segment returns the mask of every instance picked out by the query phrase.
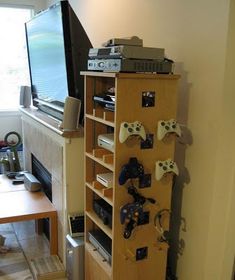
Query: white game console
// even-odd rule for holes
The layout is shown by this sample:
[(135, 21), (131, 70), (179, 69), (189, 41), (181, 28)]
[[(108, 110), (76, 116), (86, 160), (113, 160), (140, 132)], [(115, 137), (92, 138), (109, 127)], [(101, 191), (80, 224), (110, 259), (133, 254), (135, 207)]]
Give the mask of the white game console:
[(106, 149), (112, 152), (114, 152), (114, 135), (113, 133), (109, 133), (107, 134), (102, 134), (98, 136), (98, 146)]
[(97, 174), (96, 177), (97, 181), (103, 185), (107, 188), (112, 187), (113, 185), (113, 173), (111, 172), (109, 173), (105, 173)]

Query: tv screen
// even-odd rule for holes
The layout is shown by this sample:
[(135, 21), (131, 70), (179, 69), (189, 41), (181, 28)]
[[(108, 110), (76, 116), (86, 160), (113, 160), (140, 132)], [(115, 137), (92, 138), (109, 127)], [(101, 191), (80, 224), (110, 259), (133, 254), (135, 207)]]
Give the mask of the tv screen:
[(41, 110), (61, 120), (63, 119), (63, 115), (64, 103), (67, 96), (71, 96), (80, 99), (82, 103), (81, 109), (80, 124), (82, 124), (84, 111), (83, 107), (84, 103), (84, 86), (83, 78), (79, 72), (87, 69), (87, 60), (89, 50), (92, 46), (88, 37), (79, 20), (70, 5), (68, 1), (61, 1), (37, 15), (25, 24), (26, 30), (27, 45), (31, 83), (33, 102), (34, 106), (36, 106)]

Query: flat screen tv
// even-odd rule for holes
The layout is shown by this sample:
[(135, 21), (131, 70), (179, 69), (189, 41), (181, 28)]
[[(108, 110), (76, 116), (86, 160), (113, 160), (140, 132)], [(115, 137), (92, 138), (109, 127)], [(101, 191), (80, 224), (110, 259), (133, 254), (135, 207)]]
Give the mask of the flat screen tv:
[(81, 100), (81, 113), (79, 121), (82, 125), (84, 112), (84, 82), (80, 72), (87, 69), (87, 61), (89, 49), (92, 45), (85, 31), (75, 13), (71, 7), (68, 1), (61, 1), (44, 11), (38, 14), (25, 24), (28, 56), (31, 83), (33, 104), (41, 110), (58, 119), (63, 121), (63, 113), (65, 100), (67, 96), (71, 96)]

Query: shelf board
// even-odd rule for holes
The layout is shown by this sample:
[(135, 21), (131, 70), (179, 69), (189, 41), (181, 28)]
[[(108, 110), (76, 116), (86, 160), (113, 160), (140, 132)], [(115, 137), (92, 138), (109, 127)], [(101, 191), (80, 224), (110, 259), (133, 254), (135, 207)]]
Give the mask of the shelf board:
[(103, 158), (99, 158), (94, 156), (92, 153), (86, 152), (85, 155), (98, 163), (102, 165), (108, 169), (113, 172), (114, 170), (114, 166), (115, 165), (111, 164), (104, 162)]
[(91, 114), (86, 114), (86, 116), (85, 114), (86, 118), (96, 121), (109, 126), (114, 128), (115, 126), (114, 122), (103, 119), (104, 118), (97, 117)]
[(112, 268), (110, 264), (106, 261), (104, 259), (99, 253), (95, 247), (89, 242), (85, 242), (85, 248), (87, 252), (91, 255), (92, 255), (93, 259), (99, 264), (99, 267), (103, 269), (110, 279), (111, 279), (112, 272)]
[(111, 229), (107, 226), (103, 224), (102, 220), (94, 213), (96, 212), (90, 211), (85, 211), (86, 215), (102, 230), (104, 231), (104, 233), (110, 237), (111, 240), (112, 238), (112, 229)]
[(90, 183), (88, 182), (86, 182), (86, 186), (92, 190), (94, 192), (100, 197), (103, 199), (112, 206), (113, 206), (113, 188), (107, 188), (103, 186), (103, 185), (96, 181)]

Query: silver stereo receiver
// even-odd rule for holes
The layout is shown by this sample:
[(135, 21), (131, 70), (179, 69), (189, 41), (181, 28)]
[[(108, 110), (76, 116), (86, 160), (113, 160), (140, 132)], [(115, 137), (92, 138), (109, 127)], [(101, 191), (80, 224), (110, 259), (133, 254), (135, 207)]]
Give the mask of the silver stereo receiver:
[(173, 61), (167, 59), (161, 60), (130, 59), (121, 59), (117, 58), (119, 59), (89, 59), (88, 62), (88, 70), (96, 71), (117, 72), (138, 72), (157, 73), (161, 73), (168, 74), (173, 72)]

